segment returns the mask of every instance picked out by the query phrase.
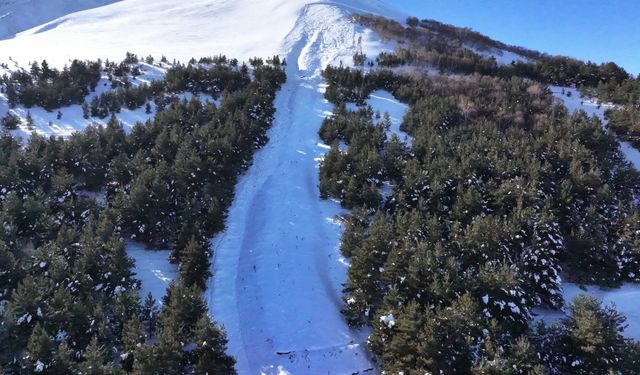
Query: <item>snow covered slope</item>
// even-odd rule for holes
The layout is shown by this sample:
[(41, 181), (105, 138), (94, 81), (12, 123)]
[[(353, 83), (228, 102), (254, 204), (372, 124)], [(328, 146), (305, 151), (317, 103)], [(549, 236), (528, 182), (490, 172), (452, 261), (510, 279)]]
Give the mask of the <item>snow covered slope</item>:
[(387, 47), (374, 41), (372, 34), (348, 21), (347, 14), (350, 8), (328, 4), (312, 4), (305, 7), (283, 46), (288, 63), (287, 72), (288, 80), (276, 100), (277, 114), (268, 145), (256, 154), (254, 164), (240, 181), (228, 220), (228, 229), (214, 241), (215, 259), (208, 291), (208, 301), (214, 317), (225, 326), (229, 337), (229, 353), (237, 358), (237, 368), (240, 374), (278, 373), (305, 374), (350, 374), (375, 369), (368, 357), (366, 346), (367, 332), (350, 330), (340, 312), (342, 283), (346, 281), (346, 264), (338, 249), (342, 229), (336, 216), (342, 212), (338, 203), (319, 200), (317, 160), (324, 155), (328, 146), (320, 144), (317, 133), (322, 120), (333, 107), (323, 99), (321, 70), (326, 64), (350, 61), (361, 37), (367, 54), (372, 55)]
[(42, 24), (46, 23), (64, 15), (79, 11), (102, 6), (119, 0), (0, 0), (0, 39), (13, 38), (15, 34)]
[[(14, 0), (0, 9), (10, 13), (5, 20), (0, 18), (0, 28), (6, 25), (9, 35), (13, 29), (24, 29), (24, 25), (37, 26), (18, 34), (15, 38), (0, 41), (0, 63), (9, 57), (24, 63), (45, 58), (54, 65), (62, 66), (70, 59), (77, 58), (121, 60), (128, 51), (144, 56), (151, 54), (155, 57), (166, 56), (184, 61), (197, 57), (224, 54), (244, 60), (255, 56), (268, 57), (280, 52), (280, 47), (286, 35), (293, 29), (300, 14), (308, 3), (331, 3), (331, 1), (295, 0), (203, 0), (176, 1), (172, 0), (124, 0), (115, 2), (106, 0)], [(403, 16), (376, 0), (337, 0), (343, 7), (353, 11), (369, 11), (397, 17)], [(95, 6), (104, 3), (110, 4), (67, 15), (54, 19), (64, 13)], [(37, 25), (38, 20), (53, 20), (43, 25)], [(37, 14), (33, 20), (29, 14)], [(0, 40), (4, 33), (0, 29)]]
[(127, 254), (135, 261), (135, 266), (136, 278), (141, 281), (141, 288), (140, 293), (142, 300), (150, 293), (159, 304), (165, 295), (167, 289), (171, 282), (177, 278), (178, 271), (177, 266), (169, 262), (169, 251), (152, 250), (146, 249), (143, 245), (133, 242), (128, 242), (126, 245)]

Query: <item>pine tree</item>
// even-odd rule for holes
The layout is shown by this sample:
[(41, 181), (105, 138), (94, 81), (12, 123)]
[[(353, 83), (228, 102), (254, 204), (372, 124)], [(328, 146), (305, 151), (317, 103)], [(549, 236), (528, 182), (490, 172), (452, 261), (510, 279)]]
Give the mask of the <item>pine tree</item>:
[(211, 322), (206, 314), (201, 317), (196, 326), (195, 333), (197, 348), (197, 360), (195, 364), (195, 374), (199, 375), (216, 374), (236, 374), (234, 367), (235, 363), (235, 359), (225, 354), (227, 346), (227, 339), (225, 333)]
[(41, 74), (40, 76), (42, 80), (47, 80), (51, 78), (53, 78), (54, 73), (49, 66), (48, 62), (44, 59), (41, 64)]
[(603, 373), (616, 368), (622, 359), (625, 343), (624, 339), (621, 334), (625, 318), (612, 308), (608, 307), (602, 308), (599, 301), (592, 297), (578, 296), (569, 306), (570, 316), (562, 323), (567, 329), (567, 356), (574, 369), (580, 372), (589, 371), (595, 373)]
[(544, 369), (538, 357), (535, 349), (527, 338), (523, 336), (520, 336), (511, 347), (506, 360), (505, 368), (508, 369), (508, 374), (519, 375), (544, 375), (545, 373)]
[(25, 357), (26, 361), (26, 366), (33, 372), (41, 372), (51, 365), (54, 354), (54, 345), (52, 339), (42, 325), (38, 323), (33, 330), (27, 344)]
[(19, 98), (15, 88), (13, 84), (11, 82), (7, 84), (6, 88), (6, 92), (7, 98), (10, 108), (14, 108), (17, 103)]
[(91, 113), (89, 105), (86, 101), (84, 101), (81, 106), (82, 108), (83, 118), (88, 120), (91, 114)]
[(163, 300), (163, 307), (160, 319), (160, 326), (164, 329), (168, 327), (181, 327), (174, 332), (179, 341), (184, 343), (188, 342), (193, 335), (193, 331), (197, 322), (206, 312), (206, 306), (201, 294), (201, 289), (194, 285), (190, 286), (186, 285), (181, 279), (177, 282), (173, 282), (168, 288), (167, 293)]
[(537, 219), (534, 225), (533, 232), (533, 238), (530, 245), (524, 248), (522, 254), (522, 272), (534, 289), (530, 291), (538, 304), (543, 303), (555, 308), (562, 306), (561, 285), (561, 280), (559, 274), (562, 269), (560, 265), (559, 257), (565, 252), (564, 240), (557, 222), (548, 205), (546, 205)]
[(73, 359), (73, 352), (66, 342), (61, 342), (58, 346), (53, 362), (47, 369), (47, 374), (64, 375), (78, 372), (77, 366)]
[(5, 117), (2, 118), (2, 124), (6, 130), (13, 130), (17, 129), (20, 124), (20, 118), (11, 112), (8, 112)]
[(122, 338), (123, 348), (125, 352), (129, 352), (135, 350), (135, 348), (142, 344), (146, 341), (146, 336), (143, 330), (143, 325), (139, 318), (134, 316), (126, 322), (123, 327), (122, 334)]
[(93, 375), (107, 375), (114, 374), (116, 371), (114, 366), (108, 363), (106, 349), (98, 343), (97, 337), (94, 336), (91, 340), (91, 342), (83, 352), (83, 359), (78, 366), (80, 374)]
[(210, 258), (211, 254), (208, 248), (193, 237), (182, 251), (180, 257), (181, 261), (179, 269), (181, 278), (186, 285), (194, 285), (202, 290), (206, 290), (206, 282), (211, 275), (210, 268)]
[[(175, 374), (184, 373), (184, 369), (185, 361), (183, 349), (185, 342), (180, 341), (181, 333), (181, 329), (180, 322), (172, 320), (165, 320), (156, 338), (156, 342), (153, 348), (153, 354), (155, 361), (154, 366), (161, 370), (161, 373), (168, 374)], [(140, 358), (137, 353), (135, 358)]]
[(151, 293), (148, 293), (143, 304), (141, 312), (141, 320), (144, 324), (145, 330), (147, 336), (151, 336), (155, 335), (156, 330), (158, 321), (159, 309), (158, 309), (156, 300), (153, 297)]
[(26, 122), (27, 125), (29, 129), (32, 129), (34, 126), (34, 121), (30, 111), (27, 111)]

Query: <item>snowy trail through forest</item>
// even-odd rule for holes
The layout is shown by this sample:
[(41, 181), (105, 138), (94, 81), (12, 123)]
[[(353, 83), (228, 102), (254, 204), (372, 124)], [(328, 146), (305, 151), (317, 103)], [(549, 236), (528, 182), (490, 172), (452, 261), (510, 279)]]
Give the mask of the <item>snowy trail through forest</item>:
[(332, 106), (323, 99), (321, 70), (326, 64), (350, 60), (357, 47), (358, 40), (369, 35), (348, 21), (342, 9), (330, 4), (314, 4), (306, 7), (284, 45), (287, 58), (287, 81), (276, 99), (276, 119), (269, 136), (269, 143), (255, 155), (254, 163), (236, 187), (236, 196), (228, 217), (226, 231), (213, 240), (215, 256), (212, 268), (213, 276), (208, 285), (207, 298), (213, 316), (227, 331), (229, 338), (229, 353), (237, 358), (237, 369), (240, 374), (334, 374), (369, 373), (374, 371), (366, 349), (367, 332), (351, 330), (340, 313), (342, 284), (346, 281), (347, 267), (339, 251), (341, 227), (336, 219), (342, 210), (337, 202), (320, 200), (318, 185), (318, 160), (327, 152), (327, 146), (320, 144), (317, 132), (323, 118), (330, 113)]

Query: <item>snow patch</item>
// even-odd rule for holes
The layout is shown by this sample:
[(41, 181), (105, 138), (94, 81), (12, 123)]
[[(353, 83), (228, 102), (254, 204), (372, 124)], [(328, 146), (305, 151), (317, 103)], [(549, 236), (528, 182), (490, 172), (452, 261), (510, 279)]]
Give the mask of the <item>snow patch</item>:
[(514, 62), (521, 62), (526, 63), (531, 62), (531, 59), (510, 51), (498, 49), (493, 48), (486, 50), (479, 49), (471, 46), (464, 46), (468, 49), (481, 56), (488, 58), (494, 58), (498, 65), (509, 65)]
[(283, 366), (269, 366), (269, 367), (262, 369), (260, 372), (261, 375), (291, 375), (291, 373), (287, 371), (286, 370)]
[(135, 262), (134, 270), (136, 278), (141, 281), (140, 292), (141, 298), (145, 298), (150, 292), (156, 301), (160, 302), (164, 296), (170, 283), (177, 278), (177, 266), (169, 262), (169, 251), (165, 250), (148, 250), (142, 244), (133, 242), (127, 242), (125, 246), (128, 256), (132, 258)]
[[(402, 20), (407, 17), (377, 0), (337, 0), (333, 2), (322, 0), (194, 0), (179, 2), (172, 0), (118, 0), (46, 0), (16, 0), (8, 5), (0, 6), (0, 14), (6, 14), (0, 23), (0, 38), (25, 29), (14, 38), (0, 41), (0, 49), (3, 56), (11, 57), (23, 63), (30, 61), (40, 61), (45, 56), (51, 65), (60, 67), (75, 58), (96, 60), (100, 58), (118, 61), (129, 51), (145, 56), (151, 55), (157, 58), (163, 55), (186, 62), (192, 57), (208, 56), (222, 53), (241, 60), (247, 60), (255, 56), (268, 57), (281, 52), (281, 43), (295, 26), (299, 16), (309, 4), (337, 3), (346, 12), (371, 12)], [(12, 24), (19, 19), (21, 24)], [(351, 55), (344, 61), (351, 61)], [(76, 13), (70, 12), (87, 9)]]
[(380, 321), (385, 324), (388, 328), (392, 328), (395, 326), (396, 322), (394, 315), (391, 312), (390, 314), (384, 315), (380, 317)]

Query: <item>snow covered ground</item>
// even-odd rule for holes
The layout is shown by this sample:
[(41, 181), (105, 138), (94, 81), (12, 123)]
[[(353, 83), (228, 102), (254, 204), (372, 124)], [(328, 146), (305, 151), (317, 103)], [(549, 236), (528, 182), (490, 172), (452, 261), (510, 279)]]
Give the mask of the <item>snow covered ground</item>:
[[(158, 59), (163, 56), (185, 62), (191, 58), (224, 54), (244, 61), (254, 56), (267, 57), (283, 52), (282, 43), (296, 25), (297, 20), (308, 4), (339, 4), (344, 10), (380, 13), (401, 20), (405, 17), (378, 0), (269, 0), (265, 1), (243, 0), (193, 0), (188, 2), (133, 0), (3, 0), (0, 4), (0, 63), (6, 63), (12, 70), (17, 66), (26, 67), (29, 62), (47, 60), (50, 65), (60, 68), (73, 59), (108, 59), (114, 61), (121, 61), (127, 52), (133, 52), (142, 57), (151, 55)], [(109, 119), (83, 119), (81, 106), (76, 105), (59, 109), (63, 116), (58, 120), (58, 111), (48, 112), (40, 108), (27, 109), (19, 106), (12, 111), (24, 120), (30, 111), (35, 126), (27, 127), (25, 122), (14, 134), (25, 137), (32, 133), (44, 135), (67, 136), (92, 124), (104, 125)], [(153, 116), (142, 108), (134, 111), (124, 109), (118, 117), (128, 129), (138, 121), (144, 121)], [(144, 74), (131, 82), (147, 82), (164, 74), (164, 69), (143, 64)], [(365, 50), (373, 37), (371, 30), (360, 29)], [(0, 118), (9, 110), (5, 97), (0, 93)], [(340, 59), (350, 63), (353, 51), (343, 51)], [(94, 96), (108, 88), (107, 81), (102, 80)], [(301, 53), (301, 58), (307, 58), (308, 51)], [(0, 75), (7, 72), (0, 68)]]
[[(80, 1), (76, 0), (4, 0), (0, 2), (0, 39), (12, 38), (17, 33), (46, 23), (64, 15), (79, 11), (102, 6), (119, 0), (84, 0)], [(45, 31), (42, 27), (39, 32)]]
[(143, 300), (150, 292), (159, 304), (160, 303), (171, 281), (177, 278), (177, 266), (173, 264), (169, 263), (169, 258), (170, 252), (165, 250), (149, 250), (139, 243), (131, 242), (125, 244), (127, 253), (135, 262), (135, 276), (141, 283), (140, 295)]
[[(635, 339), (640, 339), (640, 285), (634, 284), (624, 284), (620, 288), (608, 289), (603, 289), (596, 286), (586, 286), (582, 288), (576, 284), (563, 282), (562, 286), (565, 303), (570, 303), (577, 295), (584, 294), (593, 296), (601, 300), (605, 304), (614, 304), (618, 311), (627, 317), (628, 326), (624, 332), (624, 336)], [(611, 106), (606, 104), (600, 105), (593, 100), (582, 98), (575, 88), (552, 86), (550, 88), (554, 96), (563, 102), (570, 111), (584, 110), (589, 116), (597, 116), (605, 124), (604, 111)], [(640, 152), (629, 144), (625, 142), (620, 142), (620, 147), (622, 152), (635, 168), (640, 170)], [(543, 320), (548, 323), (556, 321), (565, 316), (563, 312), (537, 309), (535, 320)]]
[(491, 57), (495, 58), (498, 65), (508, 65), (515, 61), (516, 62), (530, 62), (530, 59), (510, 51), (496, 49), (482, 50), (471, 46), (465, 47), (476, 53), (482, 56), (487, 57)]
[[(81, 104), (63, 107), (58, 110), (47, 111), (40, 107), (27, 108), (21, 105), (16, 105), (14, 109), (9, 109), (6, 95), (0, 92), (0, 119), (9, 111), (21, 119), (21, 123), (16, 130), (10, 131), (14, 135), (27, 138), (33, 133), (47, 137), (52, 136), (68, 137), (75, 132), (80, 131), (90, 125), (99, 126), (104, 126), (110, 121), (110, 116), (103, 118), (94, 117), (84, 118)], [(125, 131), (129, 131), (138, 121), (142, 123), (154, 118), (156, 110), (156, 103), (150, 102), (150, 112), (146, 113), (145, 105), (133, 110), (123, 107), (116, 117), (123, 125)], [(129, 75), (128, 79), (134, 87), (155, 80), (162, 80), (167, 71), (166, 66), (152, 65), (141, 62), (138, 66), (142, 74), (136, 77)], [(111, 83), (105, 74), (98, 83), (95, 90), (87, 96), (86, 101), (90, 102), (92, 98), (98, 96), (107, 91), (111, 90)], [(204, 102), (208, 101), (219, 105), (221, 101), (213, 99), (210, 95), (201, 93), (197, 95), (200, 100)], [(183, 92), (175, 94), (176, 98), (189, 100), (195, 95), (190, 92)], [(34, 125), (27, 126), (27, 117), (30, 113)]]
[[(377, 0), (262, 0), (192, 0), (188, 1), (162, 0), (118, 0), (13, 0), (4, 13), (13, 11), (4, 18), (23, 22), (10, 30), (21, 31), (13, 38), (0, 41), (1, 60), (11, 57), (24, 64), (29, 61), (47, 59), (52, 65), (61, 66), (71, 59), (78, 58), (121, 60), (127, 51), (143, 56), (152, 55), (157, 58), (163, 55), (187, 62), (190, 58), (223, 54), (243, 60), (256, 56), (267, 57), (278, 53), (282, 42), (295, 25), (301, 11), (309, 3), (338, 3), (351, 11), (365, 11), (374, 12), (403, 20), (404, 16)], [(0, 31), (0, 38), (11, 33)], [(9, 23), (1, 18), (0, 25)], [(77, 13), (70, 13), (81, 9), (88, 9)], [(109, 3), (99, 7), (94, 6)]]
[(254, 163), (236, 187), (236, 197), (229, 214), (227, 230), (214, 240), (213, 276), (208, 285), (207, 298), (214, 318), (225, 327), (229, 336), (229, 353), (237, 358), (237, 368), (240, 374), (277, 373), (306, 374), (348, 374), (373, 369), (366, 348), (367, 332), (350, 330), (340, 312), (342, 301), (342, 283), (346, 281), (346, 264), (340, 254), (339, 245), (342, 228), (335, 217), (343, 212), (338, 203), (319, 200), (317, 159), (327, 151), (319, 141), (317, 132), (324, 117), (331, 113), (332, 107), (322, 96), (323, 88), (320, 71), (327, 63), (350, 62), (361, 36), (367, 54), (375, 57), (385, 46), (372, 40), (372, 34), (347, 21), (345, 8), (328, 4), (314, 4), (306, 6), (282, 47), (288, 62), (287, 72), (288, 80), (276, 99), (276, 120), (269, 134), (270, 142), (256, 154)]

